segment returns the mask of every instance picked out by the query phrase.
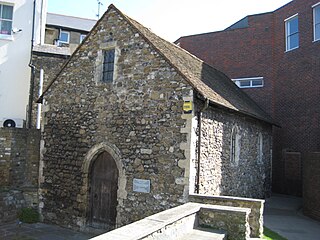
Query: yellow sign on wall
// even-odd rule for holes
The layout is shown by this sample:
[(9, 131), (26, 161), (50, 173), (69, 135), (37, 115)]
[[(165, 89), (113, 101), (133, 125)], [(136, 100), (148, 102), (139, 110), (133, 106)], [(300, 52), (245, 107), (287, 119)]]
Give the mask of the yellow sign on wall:
[(192, 112), (192, 101), (184, 101), (183, 108), (184, 113), (187, 114), (191, 114)]

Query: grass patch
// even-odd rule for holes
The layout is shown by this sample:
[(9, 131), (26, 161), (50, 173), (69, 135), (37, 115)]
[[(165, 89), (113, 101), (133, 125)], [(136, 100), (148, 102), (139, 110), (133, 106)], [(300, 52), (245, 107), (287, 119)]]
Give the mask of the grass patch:
[(287, 240), (287, 239), (269, 229), (265, 227), (264, 226), (263, 239), (268, 240)]
[(22, 208), (18, 213), (18, 217), (21, 222), (28, 223), (35, 223), (39, 221), (39, 214), (35, 209), (29, 208)]

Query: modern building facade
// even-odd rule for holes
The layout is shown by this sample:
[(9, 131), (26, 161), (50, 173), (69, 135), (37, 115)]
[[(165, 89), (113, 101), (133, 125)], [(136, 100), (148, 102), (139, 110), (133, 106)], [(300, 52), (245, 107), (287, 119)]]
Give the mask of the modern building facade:
[(296, 195), (301, 195), (302, 168), (303, 156), (309, 152), (320, 152), (320, 146), (319, 128), (320, 120), (319, 101), (320, 87), (318, 83), (320, 79), (320, 0), (293, 0), (284, 6), (272, 12), (248, 16), (233, 25), (222, 31), (183, 37), (177, 40), (176, 44), (224, 72), (244, 91), (252, 97), (264, 110), (270, 114), (281, 127), (274, 128), (273, 161), (273, 191)]
[(4, 0), (0, 2), (0, 121), (1, 127), (5, 124), (9, 126), (13, 124), (17, 127), (22, 127), (25, 123), (27, 116), (27, 108), (29, 100), (29, 93), (30, 79), (33, 68), (31, 64), (31, 49), (34, 44), (40, 44), (44, 42), (44, 28), (46, 20), (46, 10), (47, 0), (41, 0), (34, 1), (26, 0)]

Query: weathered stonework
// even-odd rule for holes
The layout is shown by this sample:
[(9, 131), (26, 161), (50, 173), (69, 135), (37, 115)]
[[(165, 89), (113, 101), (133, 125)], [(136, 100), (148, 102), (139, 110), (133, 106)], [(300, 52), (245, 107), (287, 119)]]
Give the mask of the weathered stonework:
[[(187, 142), (186, 133), (181, 133), (180, 129), (185, 127), (186, 120), (182, 118), (182, 111), (183, 97), (189, 97), (193, 90), (182, 77), (136, 32), (114, 12), (110, 12), (107, 23), (95, 30), (100, 34), (91, 34), (88, 42), (81, 46), (81, 50), (74, 55), (72, 61), (50, 89), (46, 99), (47, 104), (46, 108), (44, 134), (43, 181), (41, 188), (43, 203), (42, 213), (45, 221), (49, 221), (68, 226), (83, 228), (87, 217), (86, 212), (88, 197), (88, 185), (84, 163), (94, 147), (105, 143), (109, 146), (115, 146), (119, 172), (123, 172), (118, 182), (118, 191), (117, 225), (120, 226), (185, 202), (188, 183), (185, 179), (185, 168), (179, 166), (179, 162), (186, 160), (184, 153), (180, 148), (181, 143)], [(99, 53), (109, 41), (120, 50), (116, 65), (118, 75), (111, 84), (103, 84), (95, 80), (99, 70), (96, 66), (96, 60)], [(151, 194), (133, 192), (132, 187), (133, 178), (151, 180)]]
[(39, 159), (39, 151), (40, 131), (32, 129), (6, 128), (0, 128), (0, 224), (13, 221), (17, 218), (16, 212), (23, 207), (37, 207), (38, 203), (38, 181)]
[[(44, 104), (42, 150), (42, 158), (40, 162), (40, 211), (45, 221), (83, 230), (88, 230), (91, 211), (89, 204), (93, 197), (89, 194), (92, 188), (93, 166), (101, 153), (107, 153), (116, 167), (117, 179), (116, 228), (161, 211), (187, 202), (189, 193), (194, 192), (198, 169), (193, 165), (197, 162), (198, 120), (195, 114), (203, 107), (199, 105), (198, 95), (189, 78), (196, 78), (198, 73), (191, 76), (184, 76), (170, 60), (143, 35), (144, 30), (137, 27), (118, 11), (111, 7), (79, 48), (71, 57), (51, 86), (45, 91)], [(200, 174), (201, 192), (209, 194), (225, 194), (247, 196), (263, 196), (269, 189), (268, 181), (259, 175), (268, 172), (269, 159), (267, 153), (261, 167), (256, 164), (257, 148), (257, 139), (249, 142), (252, 137), (257, 137), (260, 131), (268, 139), (270, 126), (237, 113), (208, 107), (202, 115)], [(228, 162), (230, 149), (230, 136), (234, 123), (238, 126), (244, 146), (240, 154), (238, 170), (232, 175), (233, 170)], [(104, 50), (115, 48), (115, 62), (112, 82), (102, 82), (103, 60)], [(151, 185), (145, 192), (134, 191), (133, 180), (144, 180)], [(191, 101), (194, 108), (190, 111), (184, 111), (183, 106), (186, 101)], [(189, 64), (196, 70), (203, 65), (198, 59), (195, 65)], [(192, 62), (194, 56), (183, 56)], [(173, 47), (163, 44), (165, 51)], [(252, 177), (246, 177), (252, 169)], [(257, 180), (256, 186), (252, 183)]]
[[(270, 195), (271, 191), (271, 151), (272, 147), (271, 126), (255, 120), (217, 108), (208, 107), (202, 114), (201, 119), (201, 149), (199, 194), (215, 195), (236, 196), (255, 198), (264, 198)], [(230, 158), (231, 135), (234, 127), (236, 127), (239, 141), (237, 142), (238, 158), (238, 162), (232, 162)], [(262, 135), (262, 159), (259, 158), (259, 143), (258, 141), (259, 135)], [(193, 161), (196, 170), (198, 158)], [(201, 103), (198, 103), (198, 110), (202, 107)], [(198, 137), (199, 129), (194, 129)], [(196, 157), (199, 157), (197, 152)]]
[(43, 69), (43, 88), (46, 88), (48, 85), (57, 74), (60, 70), (62, 66), (65, 62), (70, 56), (70, 51), (67, 47), (63, 47), (51, 46), (43, 45), (45, 46), (35, 46), (32, 57), (32, 62), (35, 67), (35, 76), (33, 90), (33, 99), (32, 118), (32, 122), (31, 124), (34, 129), (36, 126), (37, 117), (38, 109), (38, 105), (36, 102), (39, 96), (40, 74), (40, 70)]

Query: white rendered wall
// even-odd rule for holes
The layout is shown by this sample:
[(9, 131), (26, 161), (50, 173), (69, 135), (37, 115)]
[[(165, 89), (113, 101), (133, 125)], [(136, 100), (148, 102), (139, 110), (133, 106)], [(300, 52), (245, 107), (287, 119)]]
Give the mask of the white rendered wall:
[[(29, 66), (31, 50), (32, 29), (33, 17), (33, 0), (0, 0), (1, 4), (14, 4), (13, 15), (13, 29), (17, 30), (21, 29), (22, 31), (12, 34), (12, 39), (4, 39), (0, 37), (0, 121), (4, 118), (15, 118), (26, 119), (26, 110), (28, 103), (31, 70)], [(46, 14), (41, 14), (41, 6), (46, 7), (46, 0), (36, 0), (36, 7), (35, 44), (40, 42), (41, 22), (45, 25), (45, 19)], [(44, 17), (40, 22), (41, 15)]]

